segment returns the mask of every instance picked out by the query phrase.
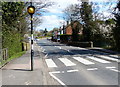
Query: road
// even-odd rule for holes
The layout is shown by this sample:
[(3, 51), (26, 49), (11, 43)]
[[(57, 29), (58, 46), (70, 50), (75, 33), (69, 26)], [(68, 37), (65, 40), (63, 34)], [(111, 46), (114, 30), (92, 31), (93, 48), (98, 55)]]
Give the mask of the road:
[(42, 51), (42, 52), (44, 55), (44, 59), (48, 70), (51, 77), (58, 81), (61, 85), (118, 85), (118, 75), (120, 72), (118, 68), (118, 56), (116, 55), (109, 54), (101, 52), (89, 50), (84, 48), (69, 46), (68, 46), (54, 42), (49, 41), (45, 39), (43, 39), (36, 42)]

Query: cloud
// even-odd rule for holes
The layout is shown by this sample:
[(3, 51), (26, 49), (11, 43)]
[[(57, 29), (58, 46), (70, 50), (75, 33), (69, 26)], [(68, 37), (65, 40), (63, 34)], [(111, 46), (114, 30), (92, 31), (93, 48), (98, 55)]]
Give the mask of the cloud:
[(42, 29), (44, 30), (46, 28), (49, 30), (51, 30), (55, 27), (60, 27), (61, 23), (62, 21), (62, 23), (65, 22), (64, 20), (60, 19), (59, 18), (57, 15), (52, 15), (48, 16), (43, 16), (44, 21), (41, 26), (39, 26), (36, 28), (37, 30)]
[(115, 2), (117, 0), (90, 0), (88, 1), (97, 2)]
[[(43, 29), (48, 28), (46, 29), (51, 30), (55, 27), (59, 27), (63, 25), (61, 24), (66, 21), (62, 19), (61, 20), (60, 16), (63, 16), (63, 12), (62, 11), (67, 7), (72, 4), (76, 4), (80, 3), (80, 0), (48, 0), (50, 2), (50, 1), (56, 3), (54, 5), (47, 8), (43, 8), (48, 11), (48, 13), (44, 13), (43, 17), (42, 17), (44, 21), (43, 22), (40, 26), (37, 27), (37, 29)], [(115, 0), (90, 0), (88, 1), (99, 2), (108, 2), (111, 1), (109, 2), (117, 1)], [(111, 14), (108, 12), (107, 12), (102, 13), (106, 16), (105, 17), (109, 16)], [(105, 9), (103, 5), (100, 5), (100, 9), (102, 9), (101, 13), (104, 9)], [(40, 0), (35, 0), (38, 1)], [(82, 0), (85, 1), (87, 0)], [(46, 1), (48, 1), (46, 0), (44, 0)]]
[[(48, 0), (55, 3), (54, 5), (47, 8), (45, 8), (43, 9), (48, 11), (48, 13), (44, 13), (44, 16), (42, 16), (43, 20), (44, 20), (42, 24), (35, 29), (39, 30), (37, 29), (43, 29), (48, 28), (46, 29), (51, 30), (55, 27), (59, 27), (62, 26), (63, 22), (64, 22), (66, 21), (62, 19), (59, 17), (63, 15), (63, 12), (62, 12), (65, 8), (71, 4), (77, 4), (78, 2), (78, 0)], [(40, 0), (36, 0), (38, 1)]]
[(50, 0), (56, 3), (61, 9), (63, 9), (70, 5), (71, 4), (75, 4), (79, 3), (78, 0)]
[(50, 13), (62, 14), (62, 12), (63, 14), (62, 9), (58, 8), (55, 6), (50, 6), (52, 7), (45, 8), (43, 9), (49, 12)]

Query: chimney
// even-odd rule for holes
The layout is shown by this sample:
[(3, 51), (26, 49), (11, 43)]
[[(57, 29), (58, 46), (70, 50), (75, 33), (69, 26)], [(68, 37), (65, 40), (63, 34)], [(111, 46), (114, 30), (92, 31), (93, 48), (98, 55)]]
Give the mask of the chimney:
[(67, 25), (69, 25), (69, 21), (67, 21)]

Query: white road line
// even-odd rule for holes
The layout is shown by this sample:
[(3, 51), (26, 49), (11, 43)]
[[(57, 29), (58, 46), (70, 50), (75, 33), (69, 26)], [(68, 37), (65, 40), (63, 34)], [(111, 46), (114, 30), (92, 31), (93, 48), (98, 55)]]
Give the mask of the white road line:
[(59, 46), (54, 46), (60, 49), (63, 49)]
[(110, 60), (117, 62), (118, 62), (118, 59), (112, 58), (107, 56), (101, 55), (99, 55), (99, 57)]
[(54, 74), (61, 73), (60, 71), (59, 71), (56, 71), (52, 72), (49, 73), (56, 73)]
[(89, 56), (87, 56), (87, 58), (94, 60), (101, 63), (111, 63), (111, 62), (101, 59), (95, 57)]
[(52, 59), (45, 59), (46, 62), (48, 67), (57, 67), (57, 66)]
[(109, 69), (116, 72), (120, 72), (119, 70), (113, 69)]
[(61, 49), (63, 48), (59, 47), (57, 48)]
[(48, 55), (47, 53), (45, 56), (45, 59)]
[(42, 52), (45, 52), (45, 50), (44, 48)]
[(90, 68), (86, 70), (90, 71), (99, 70), (97, 69), (99, 68)]
[(72, 57), (79, 62), (84, 64), (87, 65), (96, 64), (94, 63), (89, 61), (83, 58), (79, 57)]
[(78, 70), (69, 70), (66, 72), (76, 72), (80, 70)]
[(54, 75), (53, 74), (52, 72), (49, 72), (50, 76), (54, 78), (56, 80), (62, 85), (65, 85), (65, 83), (64, 83)]
[(66, 73), (63, 71), (61, 71), (61, 73)]
[(111, 66), (113, 67), (105, 67), (108, 69), (112, 69), (117, 67)]
[(70, 52), (70, 50), (66, 50), (69, 52)]
[(117, 68), (113, 66), (111, 67), (106, 67), (106, 68), (116, 72), (120, 72), (120, 71), (114, 68)]
[(24, 83), (26, 84), (24, 85), (28, 85), (32, 83), (28, 81)]
[(118, 58), (120, 56), (116, 55), (111, 55), (109, 56)]
[(77, 64), (75, 64), (66, 58), (57, 58), (67, 66), (75, 66)]

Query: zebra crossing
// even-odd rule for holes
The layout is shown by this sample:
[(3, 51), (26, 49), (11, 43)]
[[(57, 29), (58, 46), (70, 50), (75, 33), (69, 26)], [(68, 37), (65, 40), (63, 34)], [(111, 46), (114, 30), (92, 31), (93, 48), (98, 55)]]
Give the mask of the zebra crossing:
[(44, 60), (46, 61), (48, 67), (57, 67), (57, 66), (52, 59), (48, 59)]
[(72, 57), (79, 62), (84, 64), (87, 65), (96, 64), (92, 62), (83, 58), (79, 57)]
[[(119, 62), (119, 60), (108, 56), (102, 55), (97, 56), (104, 59), (111, 60), (117, 62)], [(118, 58), (117, 56), (116, 58)]]
[[(104, 59), (98, 58), (94, 56), (86, 56), (86, 58), (82, 57), (72, 57), (73, 61), (74, 60), (84, 65), (93, 65), (97, 63), (98, 62), (99, 63), (106, 64), (110, 64), (111, 62), (111, 61)], [(65, 58), (57, 58), (58, 61), (62, 62), (62, 65), (63, 63), (66, 67), (70, 66), (74, 66), (78, 65), (76, 64), (72, 61), (70, 60), (71, 58), (67, 58), (63, 57)], [(53, 67), (58, 67), (54, 59), (45, 59), (47, 66), (50, 67), (55, 68)]]
[(66, 58), (58, 58), (60, 61), (64, 63), (64, 65), (69, 66), (73, 66), (77, 65)]
[(91, 56), (87, 56), (87, 58), (89, 58), (98, 62), (103, 63), (112, 63), (110, 62), (109, 61), (98, 58)]

